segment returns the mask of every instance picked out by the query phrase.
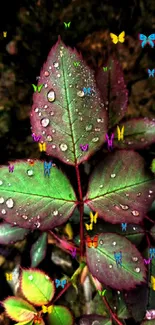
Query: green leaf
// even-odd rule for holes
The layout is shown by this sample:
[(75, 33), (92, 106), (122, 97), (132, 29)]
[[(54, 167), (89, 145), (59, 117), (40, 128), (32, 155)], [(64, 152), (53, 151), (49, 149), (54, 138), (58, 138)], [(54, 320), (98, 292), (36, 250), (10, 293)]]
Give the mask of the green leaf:
[[(90, 249), (86, 243), (86, 253), (87, 265), (89, 269), (93, 276), (97, 278), (103, 284), (115, 289), (122, 290), (129, 290), (133, 288), (140, 283), (145, 281), (146, 273), (146, 268), (144, 265), (143, 259), (141, 255), (135, 246), (128, 240), (122, 236), (114, 234), (108, 233), (101, 233), (98, 237), (98, 245), (95, 249), (93, 245)], [(117, 266), (115, 261), (114, 252), (122, 252), (122, 266)], [(134, 260), (136, 257), (136, 261)]]
[[(15, 171), (9, 174), (9, 183), (8, 182), (8, 167), (0, 167), (0, 180), (2, 183), (0, 186), (0, 193), (1, 199), (4, 199), (4, 203), (1, 204), (0, 217), (5, 219), (6, 222), (14, 225), (15, 221), (17, 226), (27, 229), (36, 229), (45, 230), (50, 229), (66, 222), (76, 207), (76, 197), (73, 189), (68, 179), (58, 168), (54, 167), (51, 170), (50, 176), (44, 176), (44, 164), (40, 161), (35, 161), (34, 167), (30, 168), (27, 162), (21, 161), (14, 163)], [(28, 169), (32, 170), (33, 175), (31, 177), (27, 173)], [(9, 186), (10, 182), (11, 186)]]
[(31, 249), (31, 267), (35, 267), (45, 258), (47, 246), (47, 233), (43, 232), (45, 233), (42, 233), (41, 235), (33, 245)]
[(97, 74), (96, 75), (97, 85), (100, 90), (103, 102), (108, 105), (109, 121), (109, 128), (111, 128), (123, 118), (125, 114), (127, 109), (128, 93), (124, 80), (124, 75), (121, 67), (119, 63), (116, 59), (111, 57), (108, 61), (106, 65), (110, 68), (107, 72), (104, 72), (102, 68), (98, 70)]
[(43, 272), (39, 270), (30, 269), (28, 270), (22, 270), (21, 283), (21, 289), (23, 294), (26, 298), (26, 299), (32, 303), (37, 306), (41, 306), (46, 304), (51, 301), (54, 295), (55, 291), (55, 287), (54, 282), (50, 279), (48, 275), (47, 275)]
[(74, 324), (74, 320), (72, 315), (71, 313), (66, 307), (62, 306), (54, 306), (53, 311), (51, 314), (48, 314), (48, 324), (51, 325), (72, 325)]
[(9, 244), (13, 244), (13, 243), (24, 239), (24, 238), (29, 232), (29, 230), (21, 228), (14, 226), (11, 225), (4, 222), (5, 223), (0, 224), (0, 244), (5, 244), (5, 245)]
[[(79, 164), (88, 159), (95, 151), (99, 147), (105, 142), (105, 135), (107, 132), (107, 114), (103, 102), (101, 101), (100, 94), (95, 82), (94, 73), (86, 64), (76, 50), (65, 46), (59, 37), (58, 42), (51, 50), (40, 74), (41, 82), (48, 85), (43, 87), (40, 93), (33, 93), (33, 105), (30, 119), (31, 119), (32, 128), (34, 133), (42, 135), (42, 139), (47, 145), (46, 151), (49, 156), (56, 157), (65, 163), (72, 165)], [(91, 94), (84, 94), (83, 88), (91, 88)], [(82, 151), (80, 147), (87, 144), (89, 145), (88, 151)], [(80, 63), (78, 67), (73, 66), (74, 61), (79, 61)], [(48, 71), (48, 80), (45, 73)], [(41, 111), (41, 117), (38, 115)]]
[(91, 176), (85, 202), (93, 211), (97, 211), (100, 217), (111, 223), (133, 223), (137, 224), (140, 223), (147, 213), (149, 207), (154, 200), (155, 184), (155, 180), (150, 173), (145, 171), (144, 164), (144, 160), (135, 152), (123, 150), (109, 155), (106, 159), (97, 166)]
[(19, 322), (31, 321), (34, 317), (34, 316), (37, 312), (35, 308), (26, 301), (20, 298), (10, 297), (9, 297), (3, 301), (3, 305), (5, 309), (8, 316), (12, 319)]
[[(13, 325), (33, 325), (33, 319), (32, 321), (28, 322), (30, 321), (26, 322), (28, 321), (23, 322), (19, 322)], [(37, 325), (37, 324), (36, 323), (36, 325)]]
[(135, 119), (137, 118), (124, 122), (122, 122), (119, 126), (121, 131), (123, 125), (124, 127), (124, 140), (122, 141), (123, 140), (118, 141), (117, 136), (117, 129), (114, 130), (115, 137), (114, 140), (114, 147), (124, 149), (126, 148), (131, 149), (142, 149), (151, 144), (155, 142), (155, 121), (145, 118)]

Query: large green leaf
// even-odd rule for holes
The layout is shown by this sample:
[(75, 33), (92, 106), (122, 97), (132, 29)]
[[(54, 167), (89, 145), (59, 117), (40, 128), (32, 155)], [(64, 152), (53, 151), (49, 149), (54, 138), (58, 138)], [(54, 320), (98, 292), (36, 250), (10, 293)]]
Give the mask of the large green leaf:
[(74, 324), (74, 320), (72, 315), (71, 313), (66, 307), (62, 306), (54, 306), (52, 313), (48, 314), (48, 324), (51, 325), (72, 325)]
[(21, 289), (23, 294), (26, 298), (26, 299), (32, 303), (37, 306), (41, 306), (46, 304), (51, 301), (54, 295), (55, 291), (55, 287), (54, 282), (50, 279), (48, 275), (41, 271), (36, 269), (31, 269), (27, 270), (22, 270), (21, 281)]
[(0, 244), (4, 244), (6, 245), (11, 243), (12, 245), (15, 242), (19, 241), (24, 239), (24, 238), (29, 232), (29, 230), (17, 227), (4, 222), (5, 223), (0, 224)]
[(110, 155), (102, 162), (97, 166), (91, 176), (85, 202), (91, 209), (98, 212), (100, 217), (111, 223), (140, 223), (146, 214), (149, 207), (154, 200), (155, 184), (155, 179), (150, 173), (145, 171), (143, 159), (138, 155), (140, 154), (130, 151), (122, 150)]
[(124, 141), (120, 140), (118, 141), (117, 133), (117, 129), (114, 130), (114, 136), (115, 134), (114, 143), (114, 147), (124, 149), (124, 148), (135, 149), (141, 149), (155, 142), (155, 121), (154, 121), (147, 118), (136, 119), (137, 118), (124, 122), (123, 122), (118, 126), (120, 127), (120, 131), (122, 130), (122, 126), (124, 126)]
[(35, 308), (30, 304), (26, 301), (20, 298), (10, 297), (9, 297), (3, 301), (3, 305), (5, 309), (8, 316), (12, 319), (19, 322), (30, 321), (33, 319), (35, 314), (37, 314), (37, 312)]
[(45, 233), (42, 233), (41, 235), (33, 245), (31, 249), (31, 267), (36, 267), (44, 258), (46, 254), (47, 244), (47, 233), (43, 232)]
[[(89, 269), (93, 276), (97, 278), (100, 282), (112, 288), (120, 290), (124, 289), (129, 290), (133, 288), (140, 283), (145, 281), (146, 273), (146, 268), (144, 265), (143, 259), (141, 255), (135, 246), (127, 239), (122, 236), (110, 233), (102, 233), (98, 235), (98, 245), (95, 249), (93, 245), (90, 249), (86, 243), (86, 254), (87, 264)], [(122, 251), (122, 266), (117, 266), (115, 261), (114, 252), (119, 252)]]
[[(33, 132), (41, 136), (41, 140), (47, 144), (46, 152), (50, 155), (58, 158), (64, 162), (73, 165), (78, 164), (86, 160), (89, 156), (93, 154), (95, 150), (105, 142), (105, 135), (107, 132), (107, 115), (105, 107), (100, 98), (100, 95), (94, 77), (94, 73), (86, 64), (76, 50), (66, 47), (59, 37), (58, 42), (51, 50), (40, 74), (39, 84), (45, 84), (40, 93), (36, 91), (33, 96), (33, 105), (31, 115), (31, 121)], [(79, 145), (85, 145), (89, 145), (88, 151), (82, 151)], [(83, 88), (91, 88), (91, 94), (84, 94)], [(74, 66), (74, 61), (80, 61), (80, 65), (77, 67)]]
[[(44, 164), (40, 161), (35, 161), (34, 167), (30, 168), (27, 162), (22, 161), (14, 163), (14, 173), (8, 173), (8, 167), (0, 167), (0, 207), (1, 205), (0, 213), (0, 217), (5, 219), (5, 221), (11, 224), (15, 224), (20, 227), (28, 229), (38, 229), (44, 230), (53, 228), (65, 222), (73, 212), (76, 206), (76, 197), (73, 189), (67, 177), (58, 169), (53, 167), (51, 170), (50, 176), (44, 176)], [(31, 176), (27, 174), (28, 169), (32, 170), (33, 175)]]

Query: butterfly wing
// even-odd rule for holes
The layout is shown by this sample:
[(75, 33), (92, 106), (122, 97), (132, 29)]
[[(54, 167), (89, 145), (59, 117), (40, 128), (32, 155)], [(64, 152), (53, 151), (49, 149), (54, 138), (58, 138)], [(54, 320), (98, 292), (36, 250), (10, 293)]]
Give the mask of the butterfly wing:
[(94, 235), (93, 244), (94, 248), (97, 248), (98, 244), (98, 235), (96, 235), (95, 237)]
[(85, 224), (86, 230), (89, 230), (89, 225), (87, 224)]
[(69, 28), (71, 23), (71, 22), (69, 22), (68, 25)]
[(124, 140), (124, 125), (121, 130), (121, 139)]
[(119, 34), (118, 38), (119, 42), (123, 43), (125, 40), (125, 31), (123, 31)]
[(119, 126), (117, 126), (117, 130), (118, 142), (120, 139), (120, 130)]
[(67, 27), (67, 23), (65, 22), (64, 21), (65, 29)]
[(43, 143), (42, 148), (43, 146), (43, 151), (46, 151), (46, 143)]
[(37, 87), (37, 86), (33, 84), (32, 85), (34, 90), (36, 93)]
[(110, 33), (110, 37), (111, 37), (113, 43), (116, 44), (117, 44), (119, 39), (118, 40), (118, 36), (112, 33)]
[(94, 221), (93, 219), (94, 223), (97, 223), (98, 213), (97, 211), (94, 216)]
[(147, 42), (147, 37), (143, 34), (139, 34), (139, 40), (143, 41), (142, 42), (141, 45), (143, 49), (146, 44)]
[(86, 239), (87, 245), (89, 248), (92, 247), (93, 243), (90, 237), (88, 235)]
[(38, 92), (40, 93), (41, 90), (43, 86), (43, 84), (42, 84), (38, 86)]
[(41, 153), (42, 151), (42, 144), (40, 143), (38, 143), (39, 149)]

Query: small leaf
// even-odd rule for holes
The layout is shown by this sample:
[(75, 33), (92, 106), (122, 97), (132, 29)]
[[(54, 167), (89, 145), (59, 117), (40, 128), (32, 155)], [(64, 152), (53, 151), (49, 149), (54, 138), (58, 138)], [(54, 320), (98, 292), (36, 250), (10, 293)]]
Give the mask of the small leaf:
[[(0, 217), (5, 219), (5, 221), (11, 224), (15, 223), (20, 227), (27, 229), (38, 229), (43, 230), (50, 229), (66, 222), (76, 207), (76, 197), (73, 189), (67, 177), (58, 169), (54, 166), (51, 170), (50, 176), (44, 176), (44, 166), (43, 162), (35, 161), (35, 166), (30, 169), (27, 163), (22, 161), (14, 163), (15, 168), (15, 172), (9, 174), (10, 187), (7, 180), (8, 178), (8, 167), (0, 167), (0, 190), (1, 202), (4, 201), (1, 205), (0, 213)], [(27, 171), (31, 169), (32, 176), (27, 175)]]
[(74, 324), (74, 320), (72, 315), (71, 313), (66, 307), (62, 306), (54, 306), (53, 311), (51, 314), (48, 314), (48, 324), (51, 325), (72, 325)]
[[(107, 114), (104, 105), (101, 100), (94, 76), (94, 72), (88, 67), (76, 50), (65, 46), (59, 37), (58, 42), (51, 50), (40, 74), (40, 82), (46, 85), (39, 93), (33, 93), (33, 105), (31, 115), (31, 121), (33, 132), (42, 135), (42, 141), (46, 143), (47, 147), (46, 151), (48, 155), (55, 157), (68, 164), (72, 165), (79, 164), (87, 160), (95, 151), (95, 150), (105, 142), (105, 135), (107, 132)], [(80, 145), (84, 146), (88, 146), (88, 150), (81, 151)], [(80, 61), (79, 67), (74, 66), (74, 61)], [(83, 88), (90, 88), (89, 93), (84, 93)], [(41, 117), (38, 115), (41, 111)]]
[(19, 322), (31, 321), (34, 317), (34, 316), (37, 312), (35, 308), (26, 301), (20, 298), (10, 297), (9, 297), (3, 301), (3, 305), (5, 309), (8, 316), (12, 319)]
[(151, 173), (145, 171), (144, 166), (144, 160), (136, 152), (121, 150), (123, 151), (118, 151), (112, 155), (111, 154), (102, 162), (97, 166), (91, 176), (88, 190), (85, 202), (91, 209), (98, 212), (100, 217), (111, 223), (132, 223), (139, 224), (147, 212), (149, 207), (154, 200), (155, 184), (155, 180)]
[(45, 273), (39, 270), (30, 269), (28, 270), (22, 270), (21, 283), (21, 289), (23, 294), (26, 298), (29, 301), (35, 305), (38, 306), (46, 305), (49, 301), (50, 302), (53, 297), (55, 292), (55, 288), (54, 283)]
[(136, 119), (137, 118), (121, 123), (121, 125), (120, 130), (124, 125), (124, 140), (122, 141), (123, 140), (118, 141), (117, 136), (117, 128), (113, 131), (115, 135), (114, 142), (114, 147), (123, 149), (127, 148), (132, 149), (142, 149), (151, 144), (155, 142), (155, 121), (154, 121), (147, 118)]
[(105, 105), (109, 107), (109, 128), (113, 127), (117, 123), (123, 118), (125, 114), (127, 109), (128, 93), (124, 80), (124, 77), (122, 69), (120, 66), (119, 62), (114, 58), (110, 58), (107, 63), (107, 66), (112, 68), (106, 72), (104, 72), (103, 69), (99, 69), (97, 73), (96, 72), (96, 77), (97, 85), (100, 90), (101, 96), (103, 101)]
[(22, 240), (23, 240), (25, 236), (29, 233), (29, 230), (21, 228), (14, 226), (11, 225), (4, 222), (5, 223), (0, 224), (0, 244), (5, 244), (5, 245)]
[(45, 258), (47, 246), (47, 233), (43, 232), (45, 233), (42, 233), (41, 235), (33, 245), (31, 249), (31, 267), (35, 267)]
[[(86, 255), (87, 263), (89, 270), (92, 274), (95, 277), (103, 284), (119, 290), (129, 290), (133, 288), (140, 283), (145, 281), (146, 273), (146, 268), (145, 268), (142, 256), (134, 245), (130, 243), (130, 241), (123, 237), (119, 235), (108, 233), (101, 233), (98, 237), (98, 244), (97, 248), (89, 248), (86, 244)], [(116, 261), (114, 257), (114, 252), (119, 252), (122, 251), (122, 266), (117, 266)], [(136, 260), (133, 259), (136, 258)]]

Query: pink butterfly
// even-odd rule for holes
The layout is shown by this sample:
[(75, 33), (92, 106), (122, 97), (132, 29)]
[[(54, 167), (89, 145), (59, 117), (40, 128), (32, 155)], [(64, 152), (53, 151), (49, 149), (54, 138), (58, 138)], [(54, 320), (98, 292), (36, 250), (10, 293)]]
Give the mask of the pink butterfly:
[(9, 172), (13, 172), (14, 170), (14, 165), (9, 165), (8, 169), (9, 167)]
[(33, 140), (36, 142), (39, 142), (41, 138), (41, 136), (36, 136), (35, 133), (32, 133)]
[(80, 144), (80, 149), (83, 151), (88, 151), (89, 145), (88, 144), (84, 145)]
[(146, 264), (150, 264), (151, 258), (147, 259), (149, 260), (145, 259), (144, 260), (145, 265)]

